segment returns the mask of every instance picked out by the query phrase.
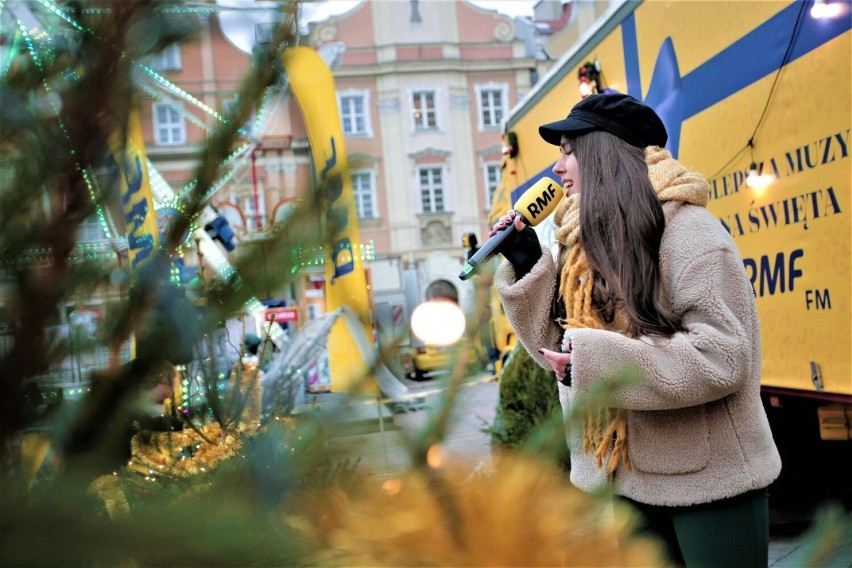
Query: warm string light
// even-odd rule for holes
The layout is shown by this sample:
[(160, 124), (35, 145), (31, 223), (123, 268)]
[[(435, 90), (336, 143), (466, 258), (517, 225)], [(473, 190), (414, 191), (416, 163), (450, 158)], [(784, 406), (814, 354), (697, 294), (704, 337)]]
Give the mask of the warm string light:
[(759, 118), (746, 145), (740, 148), (730, 160), (708, 179), (713, 179), (724, 172), (745, 150), (749, 150), (751, 160), (746, 179), (746, 186), (762, 191), (774, 180), (774, 176), (764, 174), (758, 171), (754, 158), (754, 140), (762, 125), (782, 72), (790, 61), (794, 45), (804, 19), (807, 2), (801, 1), (799, 5), (799, 9), (795, 24), (783, 58), (777, 70)]
[(829, 2), (826, 0), (815, 0), (811, 9), (811, 16), (816, 19), (825, 19), (838, 17), (843, 11), (843, 3), (839, 1)]
[(748, 146), (751, 152), (751, 161), (746, 179), (747, 186), (757, 191), (762, 191), (771, 184), (774, 179), (774, 175), (763, 173), (763, 163), (761, 163), (760, 171), (754, 160), (754, 146), (753, 139), (749, 139)]
[(762, 173), (758, 168), (755, 162), (752, 162), (749, 167), (748, 176), (747, 174), (746, 181), (747, 185), (753, 189), (760, 190), (764, 189), (774, 181), (774, 176)]

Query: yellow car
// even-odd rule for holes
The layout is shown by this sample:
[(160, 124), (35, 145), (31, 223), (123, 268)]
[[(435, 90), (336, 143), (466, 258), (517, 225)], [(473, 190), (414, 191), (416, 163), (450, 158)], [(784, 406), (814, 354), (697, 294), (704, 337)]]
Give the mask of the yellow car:
[[(420, 381), (430, 379), (450, 372), (459, 347), (463, 342), (461, 341), (453, 345), (447, 346), (423, 345), (411, 347), (410, 365), (403, 363), (406, 376), (412, 379)], [(480, 342), (475, 342), (467, 366), (467, 373), (474, 373), (480, 371), (487, 362), (484, 349)]]
[(422, 346), (412, 347), (412, 366), (410, 377), (416, 380), (424, 380), (442, 374), (449, 372), (453, 354), (454, 346), (442, 347), (431, 345), (420, 345)]

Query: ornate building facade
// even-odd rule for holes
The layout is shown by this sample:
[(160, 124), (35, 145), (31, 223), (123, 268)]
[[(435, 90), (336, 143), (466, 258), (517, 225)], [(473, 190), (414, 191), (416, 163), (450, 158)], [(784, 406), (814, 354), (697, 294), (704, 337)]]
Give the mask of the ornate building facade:
[(405, 305), (406, 271), (417, 271), (417, 301), (434, 281), (445, 280), (458, 287), (458, 297), (463, 306), (472, 292), (471, 284), (459, 282), (457, 277), (466, 253), (461, 240), (469, 232), (485, 238), (491, 195), (501, 176), (502, 122), (509, 109), (530, 89), (536, 75), (536, 57), (517, 33), (513, 18), (463, 1), (427, 2), (413, 0), (392, 2), (361, 2), (349, 12), (312, 25), (308, 41), (319, 50), (335, 53), (333, 69), (340, 113), (352, 170), (362, 238), (374, 241), (376, 257), (372, 264), (374, 299)]

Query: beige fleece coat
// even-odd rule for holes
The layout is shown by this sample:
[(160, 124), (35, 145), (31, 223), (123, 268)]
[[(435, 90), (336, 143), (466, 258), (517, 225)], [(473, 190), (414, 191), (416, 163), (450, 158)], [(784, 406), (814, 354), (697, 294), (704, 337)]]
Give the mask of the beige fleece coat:
[[(685, 506), (718, 500), (768, 486), (780, 473), (781, 463), (760, 398), (761, 353), (760, 332), (754, 297), (735, 244), (716, 219), (703, 207), (676, 202), (664, 203), (667, 222), (660, 249), (661, 272), (672, 309), (681, 315), (685, 331), (664, 339), (643, 337), (634, 340), (616, 332), (588, 328), (563, 330), (572, 345), (572, 387), (559, 386), (560, 400), (566, 413), (575, 395), (611, 375), (626, 362), (640, 366), (645, 379), (618, 392), (613, 406), (628, 409), (628, 445), (634, 472), (627, 471), (621, 464), (612, 477), (617, 493), (651, 505)], [(552, 255), (546, 250), (530, 273), (517, 282), (512, 265), (504, 260), (494, 279), (508, 317), (522, 345), (543, 368), (550, 368), (538, 348), (559, 350), (564, 332), (551, 319), (550, 309), (559, 279)], [(598, 488), (606, 481), (593, 456), (582, 453), (582, 433), (572, 429), (567, 439), (571, 455), (571, 482), (587, 492)]]

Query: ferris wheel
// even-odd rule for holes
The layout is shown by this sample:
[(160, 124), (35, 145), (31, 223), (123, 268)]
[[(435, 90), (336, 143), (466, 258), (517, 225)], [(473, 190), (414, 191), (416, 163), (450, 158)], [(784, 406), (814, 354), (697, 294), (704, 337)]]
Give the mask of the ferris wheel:
[[(30, 58), (37, 64), (55, 57), (57, 50), (73, 50), (90, 30), (77, 20), (73, 11), (50, 0), (0, 0), (0, 79), (4, 79), (14, 64), (22, 58)], [(167, 8), (165, 12), (173, 11), (175, 15), (187, 13), (217, 17), (229, 42), (248, 55), (264, 37), (256, 33), (259, 25), (266, 29), (282, 22), (282, 9), (291, 3), (248, 0), (219, 0), (214, 4), (207, 2), (187, 2), (179, 8)], [(215, 127), (210, 125), (230, 120), (156, 71), (144, 60), (134, 61), (133, 82), (138, 90), (173, 109), (186, 120), (208, 132)], [(278, 83), (264, 93), (250, 128), (241, 129), (242, 140), (222, 164), (221, 174), (204, 196), (208, 203), (217, 192), (246, 173), (251, 155), (270, 127), (271, 120), (285, 95), (286, 85)], [(215, 210), (208, 204), (197, 218), (192, 233), (187, 240), (196, 239), (207, 261), (221, 277), (231, 277), (235, 270), (223, 252), (204, 228), (217, 218)], [(194, 186), (194, 180), (177, 190), (171, 186), (148, 159), (146, 164), (151, 185), (154, 208), (158, 211), (174, 207)], [(108, 208), (95, 203), (105, 236), (118, 235), (116, 225)], [(249, 314), (260, 314), (266, 308), (254, 297), (245, 307)], [(281, 329), (272, 325), (273, 340), (280, 340)], [(97, 184), (96, 175), (84, 176), (88, 184)], [(90, 196), (100, 194), (90, 185)], [(54, 110), (59, 116), (59, 109), (54, 102)]]

